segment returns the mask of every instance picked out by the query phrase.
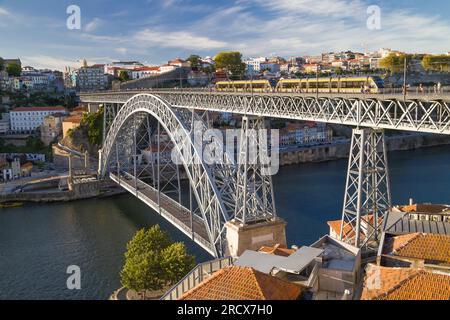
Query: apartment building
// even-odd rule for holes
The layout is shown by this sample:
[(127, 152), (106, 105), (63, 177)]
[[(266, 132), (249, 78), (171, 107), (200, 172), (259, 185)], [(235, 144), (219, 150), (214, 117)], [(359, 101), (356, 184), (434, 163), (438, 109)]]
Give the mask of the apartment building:
[(60, 113), (66, 113), (66, 109), (63, 107), (20, 107), (15, 109), (10, 112), (10, 123), (11, 131), (18, 133), (27, 133), (34, 132), (35, 130), (43, 125), (45, 117), (53, 114)]
[(81, 91), (90, 91), (103, 90), (107, 88), (108, 82), (108, 78), (106, 74), (105, 76), (104, 69), (104, 65), (97, 64), (92, 66), (84, 66), (76, 70), (72, 74), (72, 82), (77, 89)]

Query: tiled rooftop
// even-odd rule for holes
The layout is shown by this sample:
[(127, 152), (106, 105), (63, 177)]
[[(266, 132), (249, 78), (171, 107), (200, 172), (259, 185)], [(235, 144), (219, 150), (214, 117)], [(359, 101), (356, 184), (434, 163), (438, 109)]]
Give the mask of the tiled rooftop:
[(294, 300), (298, 299), (305, 288), (297, 285), (263, 273), (247, 267), (232, 266), (218, 271), (194, 288), (183, 295), (179, 300)]
[(407, 268), (392, 268), (377, 266), (370, 263), (366, 269), (366, 276), (361, 300), (450, 300), (450, 276), (446, 275), (428, 272), (423, 270)]
[[(332, 230), (338, 235), (340, 235), (341, 229), (342, 220), (336, 220), (332, 221), (328, 221), (327, 223)], [(345, 238), (346, 237), (351, 238), (355, 236), (354, 230), (351, 225), (347, 222), (345, 222), (344, 225), (344, 230), (343, 234)], [(374, 217), (371, 213), (370, 215), (366, 215), (361, 217), (361, 224), (369, 223), (372, 224), (374, 220)], [(380, 217), (378, 220), (379, 225), (381, 225), (383, 218)], [(365, 238), (365, 234), (361, 232), (361, 238), (363, 239)]]
[(63, 107), (61, 106), (53, 106), (55, 107), (49, 106), (43, 106), (41, 107), (18, 107), (12, 110), (12, 112), (17, 112), (32, 111), (30, 112), (39, 111), (63, 111), (67, 110)]
[[(341, 231), (342, 220), (336, 220), (332, 221), (328, 221), (327, 223), (332, 230), (337, 234), (339, 235)], [(345, 225), (344, 223), (344, 230), (343, 235), (348, 237), (352, 237), (354, 236), (354, 232), (352, 227), (351, 226), (351, 225), (346, 223)]]
[(394, 256), (424, 260), (427, 262), (431, 262), (450, 265), (450, 236), (434, 234), (415, 233), (393, 237), (386, 241), (383, 250), (383, 254), (389, 254)]
[(427, 213), (434, 214), (446, 212), (450, 210), (450, 207), (445, 205), (424, 204), (412, 204), (414, 205), (399, 206), (398, 209), (403, 212), (412, 213), (412, 212), (416, 213)]

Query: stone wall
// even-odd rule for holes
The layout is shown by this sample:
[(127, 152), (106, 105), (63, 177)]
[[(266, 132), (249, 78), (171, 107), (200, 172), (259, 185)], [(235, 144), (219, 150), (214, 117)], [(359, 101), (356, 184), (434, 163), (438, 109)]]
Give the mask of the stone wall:
[[(350, 146), (350, 141), (346, 143), (319, 146), (298, 150), (297, 151), (283, 152), (280, 155), (280, 166), (311, 162), (320, 162), (346, 158), (348, 157)], [(424, 147), (429, 147), (450, 144), (450, 136), (438, 135), (408, 135), (391, 137), (387, 137), (387, 147), (389, 151), (410, 150), (416, 149)]]

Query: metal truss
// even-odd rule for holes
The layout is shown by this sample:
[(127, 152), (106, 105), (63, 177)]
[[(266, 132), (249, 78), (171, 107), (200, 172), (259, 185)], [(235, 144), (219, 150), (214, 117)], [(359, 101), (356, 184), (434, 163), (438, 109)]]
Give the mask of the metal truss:
[[(362, 127), (378, 128), (442, 134), (450, 134), (450, 101), (444, 97), (442, 99), (426, 97), (404, 101), (395, 97), (386, 97), (382, 95), (375, 95), (371, 97), (350, 97), (331, 95), (323, 95), (316, 97), (303, 94), (225, 93), (209, 92), (158, 91), (154, 93), (159, 96), (175, 107), (192, 109), (234, 113), (265, 117), (324, 122)], [(124, 103), (137, 92), (114, 92), (84, 94), (80, 95), (82, 102), (111, 103)]]
[[(117, 176), (121, 176), (123, 172), (132, 173), (133, 177), (138, 177), (138, 170), (142, 167), (138, 155), (139, 134), (140, 130), (148, 132), (148, 128), (142, 129), (142, 125), (146, 123), (149, 115), (157, 121), (158, 125), (166, 131), (177, 152), (182, 155), (181, 160), (204, 223), (210, 246), (209, 252), (216, 256), (223, 256), (225, 252), (225, 234), (224, 226), (226, 221), (230, 220), (230, 210), (222, 199), (232, 199), (233, 195), (225, 194), (228, 190), (216, 178), (225, 174), (213, 166), (208, 166), (204, 161), (202, 155), (202, 146), (195, 145), (193, 139), (193, 131), (190, 124), (182, 120), (185, 116), (158, 97), (148, 94), (142, 94), (133, 97), (121, 107), (107, 134), (103, 147), (100, 153), (99, 166), (99, 176), (105, 177), (109, 170), (117, 172)], [(139, 192), (137, 179), (135, 179), (135, 193)], [(230, 181), (226, 183), (233, 185), (236, 181)], [(182, 147), (188, 145), (187, 151)], [(160, 171), (155, 176), (160, 177)], [(157, 170), (162, 167), (157, 165)], [(158, 179), (158, 184), (162, 182)], [(161, 185), (157, 186), (161, 189)]]
[(272, 177), (265, 171), (270, 163), (262, 163), (262, 157), (268, 155), (268, 142), (267, 135), (265, 131), (265, 122), (263, 118), (251, 118), (244, 116), (242, 120), (242, 127), (239, 147), (237, 181), (237, 194), (235, 215), (235, 219), (244, 224), (248, 224), (276, 218), (275, 199), (273, 192)]
[(104, 103), (102, 107), (103, 107), (103, 113), (104, 111), (103, 120), (103, 129), (104, 127), (103, 134), (103, 143), (109, 131), (109, 129), (115, 118), (121, 106), (121, 104), (115, 103)]
[(378, 246), (378, 242), (381, 231), (381, 223), (386, 213), (391, 206), (391, 198), (388, 165), (384, 131), (381, 129), (354, 129), (352, 136), (344, 201), (340, 234), (340, 239), (355, 246), (355, 247), (375, 250)]

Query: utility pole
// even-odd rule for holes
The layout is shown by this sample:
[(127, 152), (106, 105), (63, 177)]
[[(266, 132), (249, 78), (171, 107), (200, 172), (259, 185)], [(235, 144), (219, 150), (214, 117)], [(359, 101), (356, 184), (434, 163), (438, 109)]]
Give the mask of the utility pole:
[(316, 69), (316, 96), (317, 100), (319, 96), (319, 80), (318, 82), (319, 78), (319, 64), (317, 64)]
[(407, 58), (405, 55), (404, 64), (404, 81), (403, 90), (404, 98), (404, 102), (406, 101), (407, 87), (406, 88), (407, 78), (406, 80), (407, 76)]

